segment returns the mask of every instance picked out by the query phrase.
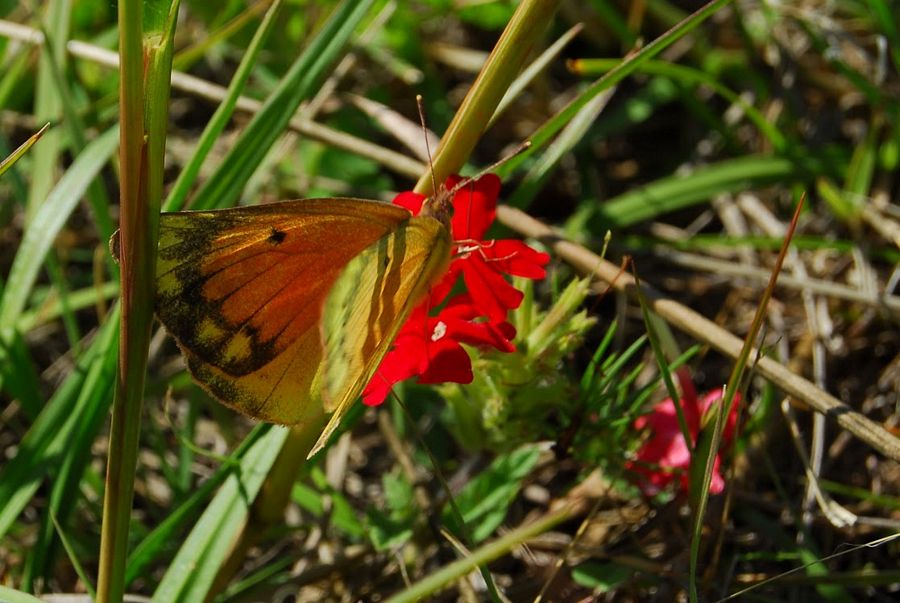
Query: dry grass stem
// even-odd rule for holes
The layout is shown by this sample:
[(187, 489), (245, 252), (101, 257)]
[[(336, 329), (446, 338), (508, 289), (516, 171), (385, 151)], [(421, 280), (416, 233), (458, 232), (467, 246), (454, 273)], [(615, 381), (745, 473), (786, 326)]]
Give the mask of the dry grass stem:
[[(832, 418), (845, 429), (889, 458), (900, 461), (900, 441), (883, 427), (803, 378), (793, 373), (771, 358), (762, 355), (755, 368), (761, 375), (792, 396), (803, 402), (816, 411)], [(616, 289), (636, 296), (634, 278), (621, 272), (620, 268), (582, 246), (566, 240), (550, 227), (520, 211), (502, 205), (498, 209), (498, 219), (505, 225), (526, 236), (542, 240), (571, 265), (584, 274), (592, 274), (609, 283)], [(742, 340), (705, 317), (675, 301), (662, 296), (645, 285), (643, 291), (652, 309), (669, 323), (732, 358), (737, 358), (743, 344)], [(759, 353), (754, 349), (753, 357)]]

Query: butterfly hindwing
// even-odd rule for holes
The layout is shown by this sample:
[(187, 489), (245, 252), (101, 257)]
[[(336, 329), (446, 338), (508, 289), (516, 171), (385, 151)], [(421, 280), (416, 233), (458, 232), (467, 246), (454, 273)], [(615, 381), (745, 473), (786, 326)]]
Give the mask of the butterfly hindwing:
[(447, 227), (432, 217), (416, 217), (378, 240), (350, 260), (336, 281), (327, 297), (322, 323), (323, 353), (323, 371), (321, 385), (326, 410), (333, 410), (328, 424), (311, 454), (325, 444), (351, 403), (357, 399), (387, 353), (392, 342), (413, 308), (447, 269), (451, 256), (452, 243)]
[(411, 220), (409, 211), (388, 204), (354, 199), (312, 199), (225, 210), (162, 214), (157, 272), (157, 315), (185, 352), (191, 373), (218, 399), (244, 413), (267, 421), (291, 424), (304, 420), (310, 413), (310, 401), (320, 402), (317, 378), (322, 360), (322, 345), (319, 327), (326, 297), (345, 265), (375, 242), (400, 229)]

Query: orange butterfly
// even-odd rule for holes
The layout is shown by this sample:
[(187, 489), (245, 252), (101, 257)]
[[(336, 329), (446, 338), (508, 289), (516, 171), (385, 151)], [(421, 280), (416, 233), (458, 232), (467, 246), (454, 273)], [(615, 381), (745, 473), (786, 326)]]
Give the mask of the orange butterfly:
[(415, 218), (408, 210), (379, 202), (344, 198), (308, 199), (222, 210), (161, 214), (157, 284), (157, 315), (179, 344), (193, 377), (218, 400), (254, 418), (282, 424), (298, 424), (318, 419), (323, 408), (332, 415), (309, 456), (323, 447), (352, 403), (371, 378), (412, 309), (448, 268), (453, 243), (448, 228), (452, 191), (441, 189)]

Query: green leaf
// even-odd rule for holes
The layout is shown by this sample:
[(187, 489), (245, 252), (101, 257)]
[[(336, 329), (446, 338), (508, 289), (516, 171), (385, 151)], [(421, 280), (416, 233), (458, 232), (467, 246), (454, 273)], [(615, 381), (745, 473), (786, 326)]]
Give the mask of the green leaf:
[(382, 480), (385, 494), (386, 512), (372, 508), (368, 514), (370, 525), (369, 536), (376, 549), (380, 551), (385, 551), (396, 547), (407, 541), (412, 536), (414, 526), (418, 515), (415, 503), (413, 486), (405, 478), (401, 473), (388, 473), (383, 476)]
[(606, 592), (615, 588), (630, 578), (633, 573), (631, 568), (612, 563), (603, 563), (587, 561), (571, 569), (572, 580), (583, 587), (594, 589), (596, 594)]
[(326, 477), (320, 468), (313, 466), (310, 471), (310, 477), (318, 490), (301, 483), (295, 483), (292, 489), (292, 500), (317, 518), (321, 518), (325, 512), (326, 507), (323, 498), (328, 496), (331, 506), (329, 519), (332, 526), (355, 539), (363, 538), (367, 532), (358, 517), (356, 511), (343, 494), (329, 485)]
[[(605, 227), (623, 228), (671, 212), (705, 202), (719, 194), (757, 188), (764, 185), (796, 178), (804, 172), (804, 166), (793, 160), (784, 157), (751, 155), (705, 166), (689, 174), (680, 174), (664, 178), (614, 198), (602, 204), (585, 204), (589, 213)], [(571, 220), (582, 220), (584, 215), (576, 214)]]
[[(539, 448), (534, 445), (526, 445), (510, 453), (497, 457), (491, 465), (468, 484), (454, 500), (472, 534), (472, 539), (476, 542), (480, 542), (489, 537), (504, 520), (510, 504), (519, 492), (523, 480), (535, 466), (539, 457)], [(448, 508), (444, 509), (443, 518), (446, 524), (458, 532), (459, 528)]]
[(0, 586), (0, 600), (4, 603), (43, 603), (43, 601), (29, 594), (9, 588), (4, 586)]
[(375, 509), (369, 511), (369, 519), (370, 525), (369, 536), (374, 547), (379, 551), (387, 551), (397, 547), (406, 542), (413, 535), (413, 517), (393, 517), (389, 514)]

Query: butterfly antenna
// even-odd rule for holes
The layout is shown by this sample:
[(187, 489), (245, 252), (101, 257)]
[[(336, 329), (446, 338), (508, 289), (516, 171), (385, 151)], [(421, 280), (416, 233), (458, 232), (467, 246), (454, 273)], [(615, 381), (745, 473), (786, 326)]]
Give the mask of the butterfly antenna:
[(519, 144), (513, 151), (487, 167), (481, 170), (474, 176), (463, 179), (448, 192), (451, 196), (472, 182), (477, 180), (486, 174), (491, 172), (500, 166), (529, 149), (532, 143), (528, 139)]
[(433, 187), (432, 195), (436, 195), (438, 191), (436, 181), (432, 155), (430, 149), (428, 132), (427, 130), (423, 105), (423, 99), (422, 95), (416, 95), (417, 107), (420, 119), (420, 123), (423, 131), (427, 157), (429, 162), (431, 178)]

